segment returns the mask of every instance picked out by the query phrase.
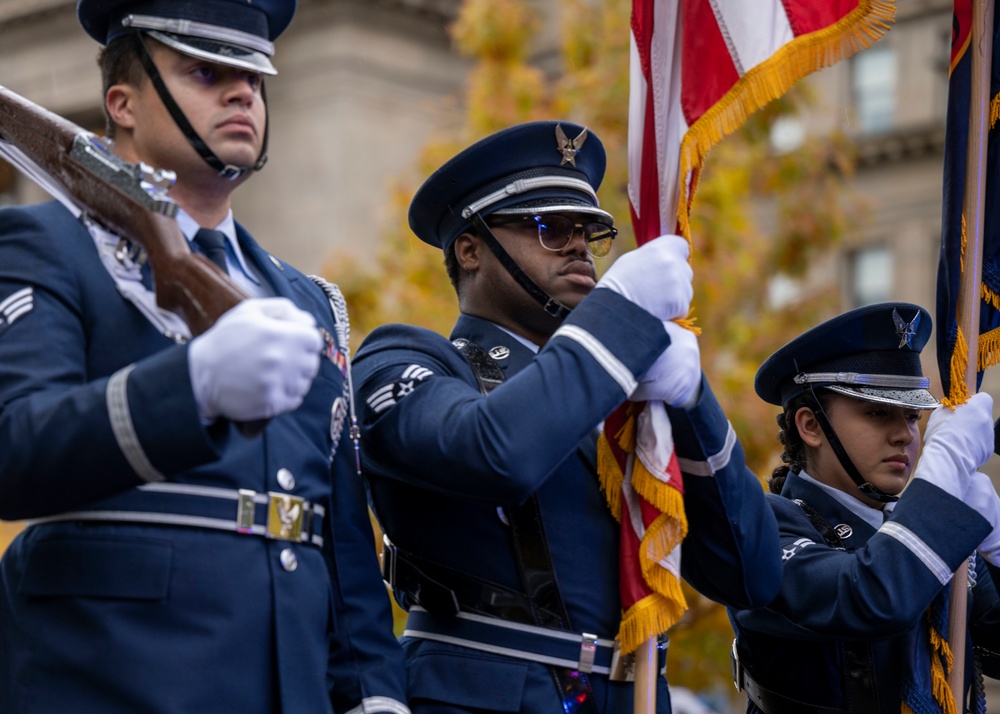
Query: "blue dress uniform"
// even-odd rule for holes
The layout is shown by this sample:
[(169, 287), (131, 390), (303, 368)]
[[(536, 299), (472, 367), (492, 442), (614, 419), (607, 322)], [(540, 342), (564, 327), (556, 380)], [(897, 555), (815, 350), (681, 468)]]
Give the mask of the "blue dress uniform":
[[(480, 390), (483, 374), (451, 340), (422, 328), (397, 324), (378, 328), (366, 338), (353, 365), (361, 428), (362, 462), (376, 513), (390, 541), (383, 555), (383, 572), (409, 617), (402, 641), (408, 660), (411, 706), (415, 712), (525, 712), (586, 711), (561, 698), (547, 664), (589, 673), (593, 702), (598, 712), (632, 711), (633, 683), (611, 680), (614, 638), (622, 615), (618, 589), (619, 527), (606, 505), (597, 477), (595, 438), (601, 422), (629, 394), (629, 387), (667, 346), (659, 320), (611, 290), (598, 288), (578, 304), (539, 351), (488, 320), (463, 313), (450, 337), (480, 347), (482, 356), (501, 371), (487, 396)], [(684, 476), (690, 531), (684, 544), (683, 575), (702, 592), (718, 601), (750, 607), (765, 604), (776, 591), (779, 566), (775, 528), (758, 481), (745, 467), (741, 447), (707, 384), (702, 382), (700, 400), (690, 409), (669, 409)], [(455, 187), (429, 196), (448, 216), (460, 200), (447, 192), (504, 184), (503, 176), (528, 168), (536, 179), (546, 174), (546, 155), (534, 148), (537, 133), (547, 149), (554, 123), (513, 131), (493, 146), (494, 156), (475, 146), (465, 152), (479, 174), (452, 177), (446, 164), (443, 184)], [(512, 541), (512, 512), (532, 502), (571, 628), (537, 626), (530, 611), (538, 606), (526, 594), (524, 577), (537, 553)], [(658, 712), (671, 711), (666, 679), (658, 678)], [(549, 186), (548, 202), (565, 206), (569, 196)], [(597, 648), (592, 667), (587, 665), (587, 644)], [(590, 134), (586, 149), (597, 152), (597, 138)]]
[[(729, 611), (736, 635), (733, 649), (735, 682), (749, 693), (747, 712), (754, 714), (819, 714), (899, 712), (904, 699), (916, 711), (940, 711), (932, 696), (928, 623), (942, 617), (952, 574), (992, 530), (990, 524), (976, 510), (927, 480), (913, 478), (896, 502), (890, 497), (884, 511), (867, 505), (854, 496), (826, 485), (799, 468), (788, 473), (779, 493), (766, 495), (779, 524), (784, 575), (779, 596), (765, 608)], [(918, 355), (931, 331), (929, 315), (921, 308), (900, 303), (862, 307), (826, 322), (780, 349), (758, 370), (756, 392), (769, 403), (786, 405), (812, 383), (862, 400), (924, 408), (935, 402), (923, 387), (857, 387), (837, 380), (866, 379), (877, 385), (879, 377), (920, 376)], [(994, 583), (999, 572), (981, 558), (972, 557), (966, 662), (967, 686), (973, 679), (973, 645), (985, 675), (1000, 675), (1000, 603)], [(894, 331), (890, 310), (904, 315)], [(867, 705), (858, 704), (861, 697), (871, 697)]]
[[(351, 441), (343, 429), (337, 444), (331, 441), (331, 407), (344, 398), (344, 375), (326, 360), (301, 408), (273, 419), (258, 438), (246, 438), (228, 421), (202, 427), (190, 385), (186, 345), (174, 344), (122, 297), (101, 261), (90, 233), (61, 205), (0, 210), (0, 302), (14, 294), (28, 295), (0, 324), (0, 518), (31, 519), (0, 562), (0, 711), (22, 714), (70, 711), (83, 714), (208, 712), (293, 713), (365, 711), (406, 712), (402, 656), (391, 632), (388, 598), (378, 575), (371, 529)], [(273, 259), (239, 226), (236, 233), (245, 256), (277, 295), (287, 297), (333, 334), (337, 334), (326, 294), (303, 274)], [(293, 510), (298, 506), (304, 514), (301, 536), (265, 537), (267, 508)], [(245, 533), (236, 532), (239, 506), (251, 514)], [(257, 503), (239, 504), (238, 494)], [(305, 500), (283, 502), (284, 494)]]

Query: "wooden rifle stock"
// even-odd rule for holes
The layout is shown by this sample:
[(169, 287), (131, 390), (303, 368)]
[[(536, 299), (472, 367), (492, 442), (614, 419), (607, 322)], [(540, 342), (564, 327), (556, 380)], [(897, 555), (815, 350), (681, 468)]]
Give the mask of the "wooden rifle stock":
[(85, 214), (109, 230), (143, 248), (147, 254), (153, 273), (157, 305), (182, 317), (195, 336), (203, 333), (225, 312), (249, 296), (234, 284), (213, 264), (202, 256), (191, 253), (189, 245), (173, 218), (177, 205), (166, 196), (163, 174), (144, 166), (128, 164), (108, 150), (96, 135), (0, 86), (0, 139), (16, 147), (59, 184)]
[[(189, 244), (174, 220), (178, 205), (165, 194), (173, 182), (173, 175), (141, 164), (130, 164), (111, 152), (96, 135), (0, 86), (0, 139), (21, 152), (62, 188), (65, 194), (83, 213), (104, 227), (145, 250), (152, 269), (157, 305), (182, 317), (194, 336), (202, 334), (224, 313), (249, 296), (207, 259), (191, 252)], [(249, 435), (259, 433), (267, 421), (239, 424), (242, 431)]]

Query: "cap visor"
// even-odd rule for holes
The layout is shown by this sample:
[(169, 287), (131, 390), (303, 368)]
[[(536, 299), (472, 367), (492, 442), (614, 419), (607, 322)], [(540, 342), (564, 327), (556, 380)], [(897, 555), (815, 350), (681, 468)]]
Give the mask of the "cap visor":
[(537, 205), (526, 204), (508, 207), (487, 213), (491, 215), (544, 214), (549, 213), (571, 213), (592, 215), (600, 218), (609, 225), (613, 225), (614, 221), (613, 216), (608, 212), (590, 205), (576, 204), (567, 202), (555, 203), (545, 203), (533, 202)]
[(177, 35), (156, 31), (149, 31), (147, 35), (185, 55), (217, 64), (229, 66), (259, 74), (276, 75), (277, 71), (267, 56), (262, 53), (214, 40)]
[(854, 387), (842, 385), (823, 385), (827, 389), (848, 396), (866, 401), (914, 409), (935, 409), (939, 404), (938, 400), (925, 389), (906, 390), (868, 387)]

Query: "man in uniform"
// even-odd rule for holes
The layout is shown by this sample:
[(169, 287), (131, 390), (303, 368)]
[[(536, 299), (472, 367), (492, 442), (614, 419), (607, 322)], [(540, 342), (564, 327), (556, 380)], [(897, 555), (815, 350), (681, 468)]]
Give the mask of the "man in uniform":
[[(28, 520), (0, 563), (0, 711), (15, 714), (66, 712), (97, 714), (406, 712), (403, 656), (392, 634), (388, 598), (380, 581), (363, 490), (346, 428), (346, 313), (334, 286), (323, 288), (263, 250), (232, 217), (230, 194), (264, 164), (267, 129), (262, 77), (272, 73), (273, 41), (293, 19), (295, 0), (80, 0), (76, 11), (85, 30), (100, 43), (109, 131), (117, 157), (177, 172), (170, 195), (180, 206), (176, 223), (187, 239), (250, 295), (194, 340), (186, 324), (155, 305), (148, 267), (136, 248), (56, 203), (0, 210), (0, 518)], [(268, 419), (261, 435), (245, 436), (236, 425)]]
[[(684, 543), (683, 575), (711, 599), (753, 607), (767, 604), (779, 586), (780, 561), (775, 528), (758, 481), (744, 466), (741, 447), (701, 373), (696, 337), (671, 321), (687, 314), (692, 292), (687, 242), (667, 235), (621, 257), (598, 282), (594, 257), (607, 254), (616, 231), (595, 197), (606, 166), (600, 138), (573, 123), (548, 121), (517, 125), (488, 137), (455, 156), (426, 181), (410, 205), (409, 222), (419, 239), (444, 250), (446, 267), (456, 288), (461, 315), (449, 339), (419, 328), (395, 324), (373, 331), (359, 351), (355, 364), (363, 463), (376, 513), (391, 542), (383, 554), (383, 572), (409, 616), (404, 642), (410, 677), (410, 702), (415, 712), (631, 712), (633, 685), (612, 674), (613, 642), (622, 612), (618, 588), (619, 528), (601, 493), (595, 461), (595, 437), (603, 419), (627, 399), (666, 401), (682, 469), (690, 531)], [(658, 712), (671, 711), (666, 680), (658, 680)]]

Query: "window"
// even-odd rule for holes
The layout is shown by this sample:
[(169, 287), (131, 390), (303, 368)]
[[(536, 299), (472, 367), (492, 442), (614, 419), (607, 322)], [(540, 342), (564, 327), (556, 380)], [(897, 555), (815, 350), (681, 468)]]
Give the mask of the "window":
[(885, 245), (873, 245), (858, 249), (849, 255), (849, 286), (851, 306), (856, 307), (890, 300), (893, 288), (893, 263), (891, 251)]
[(896, 88), (897, 84), (896, 57), (890, 45), (883, 42), (857, 55), (852, 61), (852, 79), (856, 116), (861, 132), (867, 134), (883, 132), (891, 128), (894, 120), (896, 105)]

